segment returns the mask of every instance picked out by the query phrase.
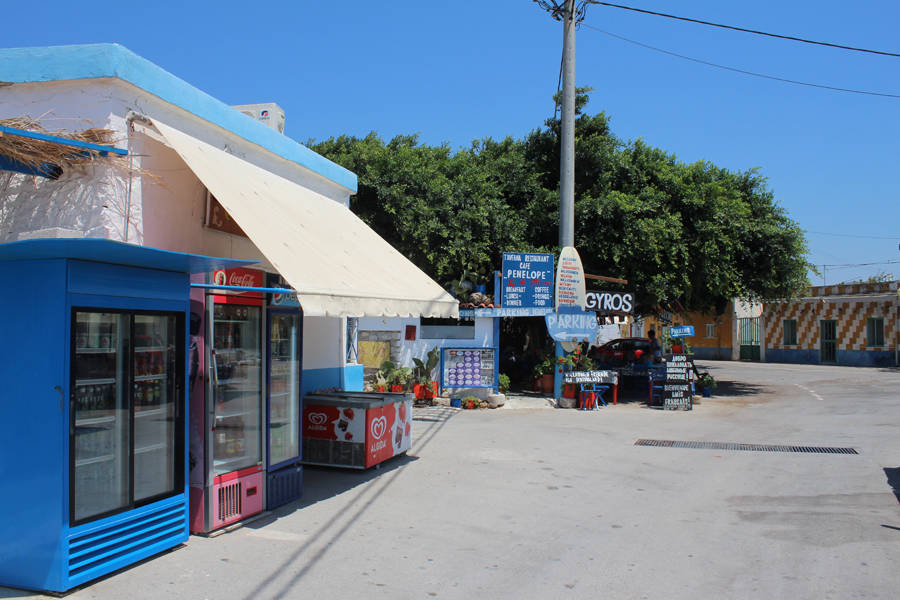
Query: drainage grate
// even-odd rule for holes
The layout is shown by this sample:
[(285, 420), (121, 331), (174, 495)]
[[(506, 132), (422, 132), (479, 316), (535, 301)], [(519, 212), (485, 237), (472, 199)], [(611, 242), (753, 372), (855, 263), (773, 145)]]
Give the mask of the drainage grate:
[(772, 452), (809, 453), (824, 454), (845, 454), (858, 455), (857, 449), (846, 447), (827, 447), (757, 444), (713, 442), (663, 440), (640, 439), (633, 445), (640, 446), (667, 447), (682, 448), (705, 449), (745, 451)]

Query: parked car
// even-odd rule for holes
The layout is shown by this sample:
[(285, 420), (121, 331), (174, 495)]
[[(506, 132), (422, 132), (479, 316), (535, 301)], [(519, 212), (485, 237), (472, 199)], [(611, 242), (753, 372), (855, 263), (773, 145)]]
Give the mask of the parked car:
[(633, 337), (635, 338), (621, 338), (612, 340), (602, 345), (591, 349), (587, 355), (597, 363), (603, 365), (620, 366), (640, 362), (651, 362), (653, 358), (651, 348), (651, 340), (647, 338)]

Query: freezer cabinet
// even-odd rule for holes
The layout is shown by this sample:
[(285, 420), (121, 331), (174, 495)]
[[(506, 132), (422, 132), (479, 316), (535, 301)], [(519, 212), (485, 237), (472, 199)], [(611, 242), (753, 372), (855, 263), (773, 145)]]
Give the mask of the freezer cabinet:
[(332, 393), (308, 394), (304, 397), (303, 420), (303, 464), (333, 466), (362, 469), (368, 468), (409, 450), (411, 442), (412, 406), (413, 395), (396, 393), (334, 392)]

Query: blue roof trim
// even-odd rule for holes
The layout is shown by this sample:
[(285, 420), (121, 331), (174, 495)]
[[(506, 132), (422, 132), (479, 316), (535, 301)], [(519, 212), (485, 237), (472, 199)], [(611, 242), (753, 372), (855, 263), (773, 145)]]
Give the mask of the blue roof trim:
[(0, 82), (20, 83), (108, 77), (121, 79), (138, 87), (205, 120), (221, 127), (286, 159), (296, 163), (356, 193), (357, 189), (357, 178), (355, 174), (198, 89), (119, 44), (93, 44), (29, 48), (0, 49)]
[(42, 133), (38, 132), (3, 126), (0, 126), (0, 134), (8, 134), (73, 147), (96, 151), (102, 156), (106, 156), (110, 152), (124, 156), (128, 154), (127, 150), (105, 145), (96, 144)]
[(92, 238), (45, 238), (4, 243), (0, 244), (0, 261), (56, 259), (75, 259), (187, 273), (206, 273), (217, 270), (234, 268), (254, 264), (254, 261), (202, 256), (147, 247), (104, 239)]

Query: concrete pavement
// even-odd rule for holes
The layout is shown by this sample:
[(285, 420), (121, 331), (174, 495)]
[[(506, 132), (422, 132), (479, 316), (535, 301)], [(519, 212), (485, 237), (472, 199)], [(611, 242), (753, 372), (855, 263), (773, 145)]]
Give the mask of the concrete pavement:
[[(817, 366), (703, 362), (720, 383), (715, 396), (686, 411), (663, 412), (632, 402), (591, 412), (528, 408), (466, 411), (434, 406), (416, 411), (413, 447), (408, 456), (366, 473), (307, 468), (304, 499), (233, 532), (212, 539), (192, 537), (187, 545), (70, 593), (72, 599), (153, 598), (552, 598), (896, 598), (900, 575), (900, 505), (890, 483), (900, 486), (900, 371)], [(854, 447), (858, 455), (758, 452), (634, 446), (641, 439)], [(0, 587), (0, 598), (32, 596)]]

